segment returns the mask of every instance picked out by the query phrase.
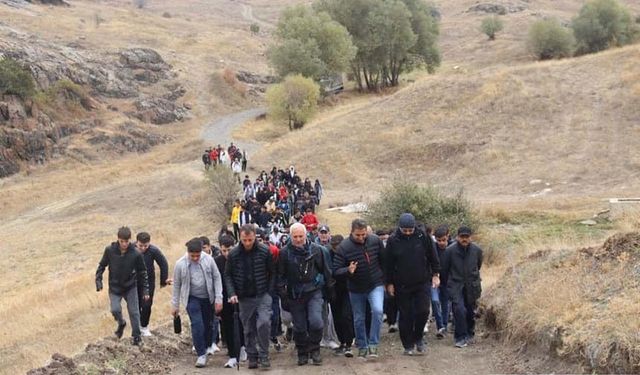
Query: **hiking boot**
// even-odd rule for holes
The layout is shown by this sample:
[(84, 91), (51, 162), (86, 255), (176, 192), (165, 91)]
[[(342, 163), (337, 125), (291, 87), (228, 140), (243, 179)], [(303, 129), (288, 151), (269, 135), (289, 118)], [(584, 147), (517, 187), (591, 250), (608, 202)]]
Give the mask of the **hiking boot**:
[(415, 354), (413, 350), (414, 349), (404, 349), (403, 355), (408, 356), (413, 356)]
[(309, 356), (306, 354), (298, 354), (298, 358), (297, 365), (300, 366), (307, 365), (309, 360)]
[(206, 366), (207, 360), (207, 355), (205, 354), (206, 355), (199, 356), (195, 364), (195, 367), (200, 368), (202, 368)]
[(318, 351), (311, 352), (311, 356), (312, 364), (318, 366), (322, 364), (322, 360), (319, 349)]
[(441, 328), (437, 331), (436, 336), (439, 339), (443, 339), (445, 337), (446, 333), (446, 328), (442, 327), (444, 328)]
[(134, 336), (132, 339), (132, 345), (137, 346), (141, 346), (142, 344), (142, 340), (140, 336)]
[(126, 321), (123, 320), (122, 322), (118, 324), (117, 331), (116, 329), (115, 334), (118, 339), (122, 338), (126, 325)]
[(248, 364), (248, 368), (251, 369), (257, 369), (258, 367), (258, 362), (257, 358), (249, 358)]
[(153, 336), (149, 328), (147, 327), (141, 327), (140, 332), (141, 330), (141, 335), (144, 337), (149, 337)]
[(368, 354), (368, 349), (366, 348), (361, 348), (359, 349), (358, 350), (358, 358), (362, 359), (366, 359), (366, 358)]
[(369, 357), (373, 358), (377, 358), (379, 357), (378, 352), (378, 348), (374, 346), (370, 346), (368, 352)]
[(260, 369), (265, 370), (269, 369), (271, 368), (271, 364), (269, 358), (261, 358), (259, 361), (259, 365)]
[(398, 331), (398, 326), (397, 324), (393, 324), (389, 326), (388, 333), (394, 333)]
[(455, 342), (455, 347), (458, 348), (463, 348), (468, 346), (467, 341), (463, 339)]
[(351, 346), (347, 346), (346, 348), (345, 346), (344, 353), (345, 357), (350, 358), (354, 357)]

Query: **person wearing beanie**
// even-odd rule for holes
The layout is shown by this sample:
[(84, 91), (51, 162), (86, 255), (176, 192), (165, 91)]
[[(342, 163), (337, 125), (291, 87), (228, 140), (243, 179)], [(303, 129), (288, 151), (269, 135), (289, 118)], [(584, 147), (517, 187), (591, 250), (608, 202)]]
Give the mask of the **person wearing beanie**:
[(208, 341), (212, 336), (212, 324), (214, 313), (219, 313), (222, 309), (222, 278), (215, 261), (210, 255), (202, 251), (203, 243), (197, 236), (186, 243), (187, 253), (178, 260), (174, 269), (172, 303), (172, 315), (177, 317), (181, 303), (185, 306), (190, 319), (193, 343), (198, 357), (196, 363), (196, 367), (205, 367), (207, 360), (207, 351)]
[(405, 355), (424, 354), (426, 347), (424, 339), (424, 330), (429, 314), (429, 304), (430, 288), (439, 286), (440, 263), (431, 237), (416, 227), (415, 217), (409, 213), (403, 213), (399, 218), (398, 227), (388, 240), (386, 251), (386, 273), (387, 291), (391, 296), (395, 296), (400, 315), (399, 322), (399, 331)]

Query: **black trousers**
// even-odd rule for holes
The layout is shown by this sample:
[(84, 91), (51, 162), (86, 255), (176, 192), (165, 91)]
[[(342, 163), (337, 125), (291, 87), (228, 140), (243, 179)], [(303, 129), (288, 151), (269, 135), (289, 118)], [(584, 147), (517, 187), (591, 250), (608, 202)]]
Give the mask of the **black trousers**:
[(336, 298), (331, 303), (331, 307), (335, 330), (341, 345), (348, 347), (352, 345), (355, 336), (352, 311), (348, 290), (343, 291), (336, 291)]
[(155, 280), (149, 280), (150, 289), (149, 290), (149, 295), (150, 297), (148, 301), (144, 301), (143, 297), (143, 293), (142, 289), (138, 288), (138, 295), (140, 314), (140, 319), (141, 327), (148, 327), (150, 320), (151, 313), (153, 301), (155, 287), (151, 286), (155, 284)]
[(239, 360), (239, 348), (244, 345), (244, 335), (240, 318), (238, 323), (240, 327), (239, 338), (239, 343), (236, 342), (236, 336), (234, 336), (234, 323), (233, 319), (234, 311), (233, 305), (225, 302), (220, 315), (221, 321), (221, 330), (227, 345), (228, 355), (229, 358), (235, 358)]
[(400, 313), (399, 324), (399, 332), (404, 349), (413, 349), (415, 345), (423, 339), (424, 333), (423, 331), (428, 319), (430, 301), (427, 297), (427, 285), (416, 287), (408, 290), (396, 289), (396, 302)]
[(323, 299), (321, 290), (317, 290), (309, 293), (304, 293), (299, 299), (290, 301), (289, 304), (293, 322), (293, 337), (295, 342), (298, 355), (305, 355), (320, 351), (320, 343), (323, 333), (324, 322), (322, 316)]
[(387, 317), (387, 324), (390, 326), (395, 324), (397, 320), (397, 316), (398, 310), (395, 296), (390, 296), (385, 290), (384, 305), (384, 312)]

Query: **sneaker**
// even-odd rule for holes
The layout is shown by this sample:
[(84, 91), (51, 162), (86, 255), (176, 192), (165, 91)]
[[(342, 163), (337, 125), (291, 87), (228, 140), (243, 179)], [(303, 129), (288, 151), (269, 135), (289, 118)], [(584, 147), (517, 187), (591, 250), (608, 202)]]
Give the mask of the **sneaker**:
[(269, 369), (271, 368), (271, 364), (269, 358), (261, 358), (259, 361), (259, 365), (260, 369), (265, 370)]
[(216, 343), (212, 343), (211, 347), (214, 353), (217, 352), (221, 351), (221, 350)]
[(276, 352), (281, 352), (282, 350), (282, 346), (280, 342), (279, 342), (277, 337), (273, 337), (272, 336), (271, 341), (274, 345), (274, 350), (275, 348)]
[(132, 339), (132, 345), (139, 346), (143, 345), (142, 344), (142, 340), (140, 336), (134, 336)]
[(393, 324), (389, 326), (388, 333), (394, 333), (398, 331), (398, 326), (397, 324)]
[(207, 358), (206, 354), (198, 357), (196, 362), (195, 367), (200, 368), (202, 368), (206, 366)]
[(368, 349), (366, 348), (361, 348), (359, 349), (358, 350), (358, 358), (362, 359), (366, 359), (366, 358), (368, 354)]
[(442, 327), (444, 328), (441, 328), (437, 331), (436, 336), (439, 339), (443, 339), (445, 337), (446, 333), (446, 328)]
[(117, 330), (114, 332), (115, 334), (118, 339), (122, 338), (126, 325), (126, 321), (122, 321), (122, 322), (118, 324)]
[(421, 355), (423, 355), (426, 351), (426, 346), (424, 342), (420, 342), (416, 343), (416, 354)]
[(327, 340), (326, 342), (323, 338), (319, 344), (321, 348), (325, 348), (329, 346), (328, 345)]
[(140, 332), (141, 330), (141, 335), (144, 337), (149, 337), (153, 336), (149, 328), (147, 327), (141, 327)]
[(312, 364), (318, 366), (322, 364), (322, 359), (319, 350), (312, 352), (311, 355)]
[(329, 348), (333, 350), (334, 350), (340, 347), (340, 344), (332, 340), (331, 340), (327, 342), (328, 349)]
[(215, 352), (213, 346), (216, 344), (212, 344), (211, 346), (206, 349), (206, 354), (209, 355), (213, 355)]
[(225, 363), (224, 368), (234, 368), (238, 366), (238, 362), (236, 358), (231, 358)]
[(467, 341), (463, 339), (455, 342), (455, 347), (459, 348), (463, 348), (468, 346)]
[(429, 324), (427, 323), (424, 328), (423, 333), (428, 333), (429, 331)]
[(244, 346), (242, 346), (240, 350), (239, 357), (240, 361), (243, 362), (247, 361), (247, 354), (246, 350)]
[(248, 368), (251, 369), (257, 369), (258, 367), (258, 362), (256, 358), (250, 358), (248, 362)]
[(466, 343), (469, 345), (473, 345), (477, 342), (476, 341), (474, 336), (471, 336), (466, 339)]
[(334, 350), (334, 355), (339, 356), (345, 355), (345, 348), (344, 346), (340, 346)]
[(370, 346), (368, 352), (369, 357), (373, 358), (377, 358), (379, 357), (378, 352), (378, 348), (373, 346)]
[(415, 354), (413, 350), (411, 349), (404, 349), (403, 355), (408, 356), (413, 356)]
[(347, 347), (345, 347), (344, 352), (345, 357), (350, 358), (352, 358), (354, 356), (352, 350), (353, 349), (349, 346)]
[(297, 364), (298, 366), (302, 366), (307, 365), (309, 360), (309, 356), (306, 354), (298, 354), (298, 359)]

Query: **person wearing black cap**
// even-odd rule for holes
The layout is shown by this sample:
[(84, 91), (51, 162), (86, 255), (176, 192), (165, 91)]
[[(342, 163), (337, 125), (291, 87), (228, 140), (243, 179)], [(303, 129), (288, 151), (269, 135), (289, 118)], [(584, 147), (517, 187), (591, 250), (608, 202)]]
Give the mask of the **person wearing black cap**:
[(421, 230), (417, 228), (414, 216), (408, 212), (400, 215), (398, 228), (388, 240), (386, 250), (386, 268), (387, 290), (390, 295), (396, 297), (396, 302), (400, 313), (399, 326), (400, 336), (404, 349), (404, 355), (425, 354), (424, 330), (429, 314), (429, 302), (427, 298), (430, 293), (430, 288), (439, 286), (440, 263), (431, 237)]
[(442, 259), (442, 274), (446, 281), (448, 294), (452, 304), (455, 327), (454, 339), (456, 347), (461, 348), (466, 347), (473, 338), (475, 333), (475, 309), (481, 294), (481, 284), (480, 271), (483, 259), (482, 249), (471, 242), (472, 229), (466, 226), (461, 226), (458, 230), (456, 242), (447, 248)]
[(181, 302), (185, 306), (190, 319), (193, 342), (198, 356), (195, 367), (205, 367), (207, 359), (207, 342), (212, 336), (212, 324), (214, 309), (216, 314), (222, 310), (222, 278), (215, 261), (211, 256), (202, 251), (202, 241), (197, 236), (186, 243), (187, 253), (178, 260), (174, 269), (172, 304), (172, 313), (174, 317), (178, 315)]

